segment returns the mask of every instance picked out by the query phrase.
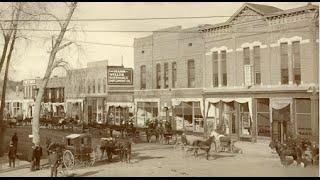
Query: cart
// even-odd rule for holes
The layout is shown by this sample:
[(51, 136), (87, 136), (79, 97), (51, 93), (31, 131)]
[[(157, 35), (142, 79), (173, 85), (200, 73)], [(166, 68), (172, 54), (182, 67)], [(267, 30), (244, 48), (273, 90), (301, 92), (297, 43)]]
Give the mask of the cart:
[(63, 166), (67, 169), (72, 169), (76, 167), (81, 166), (88, 167), (93, 166), (96, 161), (96, 149), (92, 149), (92, 144), (91, 135), (87, 134), (71, 134), (65, 137), (65, 148), (63, 152), (62, 160)]

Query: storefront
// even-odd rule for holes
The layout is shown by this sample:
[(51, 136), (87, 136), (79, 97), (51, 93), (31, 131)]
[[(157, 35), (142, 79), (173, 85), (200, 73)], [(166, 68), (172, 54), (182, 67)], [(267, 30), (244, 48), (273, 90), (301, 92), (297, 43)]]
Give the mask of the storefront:
[(144, 127), (146, 124), (147, 120), (153, 119), (154, 118), (158, 118), (160, 110), (160, 99), (158, 98), (154, 98), (150, 99), (135, 99), (135, 104), (136, 110), (135, 108), (136, 123), (138, 127)]
[(252, 132), (253, 124), (253, 115), (252, 98), (205, 98), (205, 107), (207, 128), (207, 132), (210, 132), (212, 130), (216, 130), (223, 134), (225, 134), (242, 139), (242, 138), (247, 139), (251, 139), (253, 134)]
[(67, 116), (77, 120), (82, 120), (83, 108), (83, 101), (85, 100), (81, 99), (67, 99), (66, 102), (66, 107), (67, 111), (66, 112)]
[(23, 100), (23, 105), (22, 103), (23, 109), (22, 107), (23, 111), (23, 118), (32, 118), (34, 113), (34, 101), (32, 100)]
[(106, 98), (102, 97), (89, 97), (91, 98), (86, 98), (86, 104), (85, 102), (87, 109), (87, 117), (86, 115), (89, 124), (97, 122), (98, 123), (105, 123), (107, 120), (107, 110), (105, 105), (106, 103)]
[(172, 99), (172, 102), (174, 114), (174, 128), (177, 130), (182, 130), (192, 132), (204, 132), (203, 103), (203, 99), (201, 98), (174, 98), (176, 99)]
[(112, 125), (119, 125), (124, 121), (128, 121), (131, 116), (133, 116), (133, 103), (127, 102), (107, 102), (108, 118), (107, 124)]

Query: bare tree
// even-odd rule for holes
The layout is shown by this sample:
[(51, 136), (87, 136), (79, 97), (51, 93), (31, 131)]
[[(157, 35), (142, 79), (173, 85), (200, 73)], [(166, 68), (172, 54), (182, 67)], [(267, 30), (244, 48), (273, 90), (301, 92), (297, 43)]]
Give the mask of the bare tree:
[[(2, 68), (5, 61), (6, 59), (6, 65), (2, 90), (1, 100), (0, 113), (0, 156), (2, 156), (4, 152), (4, 136), (6, 128), (3, 121), (4, 114), (5, 100), (6, 90), (7, 86), (8, 74), (12, 53), (14, 49), (15, 42), (17, 37), (17, 33), (18, 25), (22, 7), (22, 3), (18, 3), (18, 5), (17, 10), (14, 6), (12, 9), (12, 20), (11, 20), (8, 32), (5, 30), (1, 24), (2, 33), (4, 37), (5, 44), (4, 45), (2, 54), (0, 62), (0, 73)], [(9, 46), (10, 45), (9, 51), (7, 56), (7, 50)]]
[(63, 20), (56, 19), (60, 26), (60, 32), (56, 39), (50, 52), (49, 60), (43, 80), (38, 92), (37, 95), (35, 103), (35, 109), (34, 116), (32, 121), (32, 125), (33, 143), (35, 144), (39, 144), (40, 142), (39, 127), (39, 122), (41, 105), (41, 101), (44, 94), (44, 92), (53, 70), (58, 67), (63, 67), (68, 63), (62, 59), (60, 59), (56, 60), (56, 56), (58, 52), (74, 43), (68, 42), (64, 44), (62, 44), (63, 39), (65, 34), (69, 29), (67, 29), (70, 21), (77, 6), (77, 2), (73, 2), (70, 4), (68, 4), (69, 10), (67, 17)]

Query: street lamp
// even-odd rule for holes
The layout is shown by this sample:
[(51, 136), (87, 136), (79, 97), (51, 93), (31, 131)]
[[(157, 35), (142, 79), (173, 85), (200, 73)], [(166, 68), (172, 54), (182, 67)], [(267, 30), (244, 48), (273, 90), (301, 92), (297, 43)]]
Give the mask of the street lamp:
[[(168, 103), (164, 103), (164, 105), (163, 109), (165, 110), (166, 116), (166, 123), (168, 120), (168, 114), (169, 116), (168, 112), (169, 108), (167, 104)], [(171, 125), (171, 122), (170, 123)]]

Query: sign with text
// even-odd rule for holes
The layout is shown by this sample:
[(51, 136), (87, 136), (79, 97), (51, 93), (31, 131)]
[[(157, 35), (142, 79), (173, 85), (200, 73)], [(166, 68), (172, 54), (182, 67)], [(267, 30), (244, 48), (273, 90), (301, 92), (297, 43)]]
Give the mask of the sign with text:
[(133, 83), (133, 70), (130, 68), (124, 68), (118, 67), (120, 68), (108, 68), (108, 85), (132, 85)]

